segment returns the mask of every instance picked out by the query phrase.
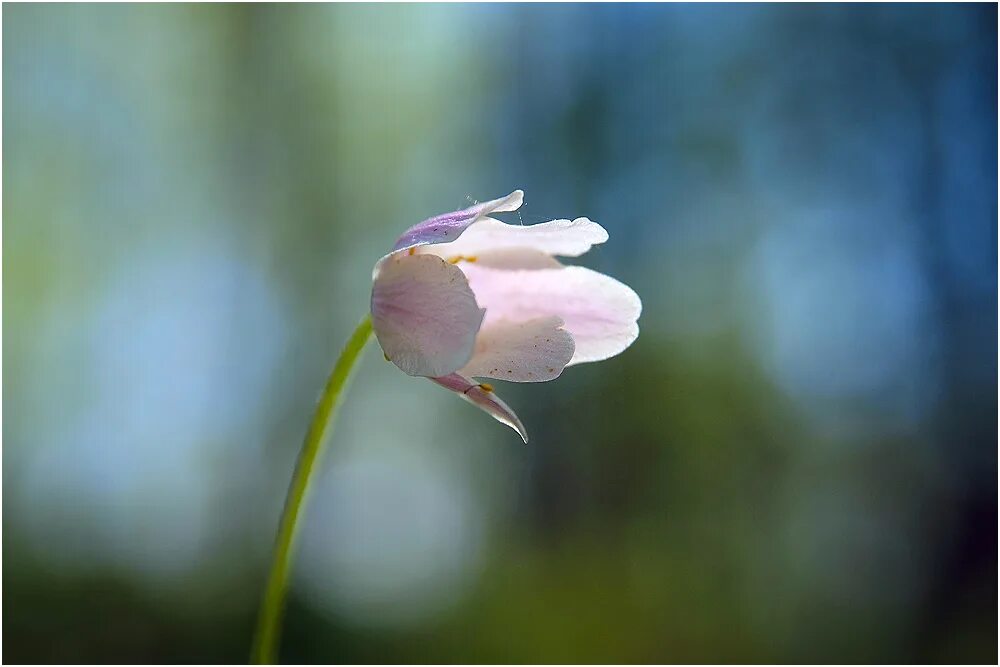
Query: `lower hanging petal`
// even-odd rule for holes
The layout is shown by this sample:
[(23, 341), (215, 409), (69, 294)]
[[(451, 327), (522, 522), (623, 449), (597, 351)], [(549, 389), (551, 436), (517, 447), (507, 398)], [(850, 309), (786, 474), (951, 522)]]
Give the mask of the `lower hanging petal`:
[(490, 414), (493, 418), (518, 432), (524, 442), (528, 443), (528, 438), (525, 428), (514, 412), (495, 393), (490, 385), (476, 383), (457, 373), (453, 373), (446, 376), (429, 378), (436, 383), (458, 394), (464, 399)]

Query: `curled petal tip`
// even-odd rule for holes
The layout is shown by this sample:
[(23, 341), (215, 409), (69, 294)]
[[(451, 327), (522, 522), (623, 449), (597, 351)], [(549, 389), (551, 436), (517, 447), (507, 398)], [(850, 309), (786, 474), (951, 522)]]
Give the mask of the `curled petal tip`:
[(502, 199), (502, 203), (492, 210), (496, 212), (504, 212), (517, 211), (523, 203), (524, 193), (521, 189), (517, 189)]
[(527, 445), (528, 436), (523, 424), (511, 408), (497, 396), (491, 385), (477, 383), (457, 373), (453, 373), (447, 376), (430, 378), (434, 382), (458, 394), (465, 400), (478, 407), (489, 414), (495, 419), (516, 431)]

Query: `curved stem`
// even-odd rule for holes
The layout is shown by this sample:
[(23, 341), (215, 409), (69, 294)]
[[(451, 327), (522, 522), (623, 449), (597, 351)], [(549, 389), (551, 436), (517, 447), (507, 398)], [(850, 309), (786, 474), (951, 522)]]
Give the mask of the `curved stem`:
[(280, 638), (281, 621), (287, 587), (291, 554), (297, 531), (297, 523), (317, 460), (323, 448), (324, 439), (352, 370), (372, 332), (371, 317), (365, 316), (345, 345), (328, 379), (302, 446), (288, 491), (276, 539), (270, 573), (261, 606), (250, 660), (256, 664), (273, 664)]

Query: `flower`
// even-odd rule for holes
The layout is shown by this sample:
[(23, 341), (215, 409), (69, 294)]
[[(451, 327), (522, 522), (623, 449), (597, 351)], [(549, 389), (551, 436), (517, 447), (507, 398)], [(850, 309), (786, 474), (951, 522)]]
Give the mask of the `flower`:
[(522, 205), (523, 191), (516, 190), (508, 196), (430, 218), (408, 229), (374, 268), (371, 307), (373, 329), (387, 359), (411, 376), (426, 377), (466, 399), (518, 432), (526, 443), (527, 433), (515, 413), (498, 397), (490, 384), (472, 381), (472, 377), (520, 382), (538, 382), (556, 379), (568, 365), (605, 360), (622, 352), (637, 338), (641, 301), (632, 289), (607, 275), (579, 266), (563, 266), (555, 256), (578, 257), (609, 238), (604, 228), (587, 218), (561, 219), (529, 226), (507, 224), (488, 216), (493, 213), (515, 211)]

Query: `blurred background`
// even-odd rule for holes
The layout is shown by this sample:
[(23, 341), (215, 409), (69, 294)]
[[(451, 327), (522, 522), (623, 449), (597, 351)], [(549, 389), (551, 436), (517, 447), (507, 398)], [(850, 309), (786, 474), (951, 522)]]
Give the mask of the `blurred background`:
[(281, 658), (300, 662), (908, 662), (997, 661), (997, 7), (978, 6), (126, 6), (16, 5), (3, 8), (3, 649), (7, 662), (245, 661), (285, 488), (315, 400), (343, 342), (368, 306), (371, 266), (404, 229), (423, 218), (524, 188), (527, 202), (511, 223), (588, 215), (608, 228), (612, 240), (576, 261), (631, 284), (645, 302), (638, 342), (613, 361), (570, 368), (556, 383), (497, 386), (533, 434), (530, 445), (441, 388), (403, 375), (371, 345), (342, 411), (307, 516), (294, 574)]

